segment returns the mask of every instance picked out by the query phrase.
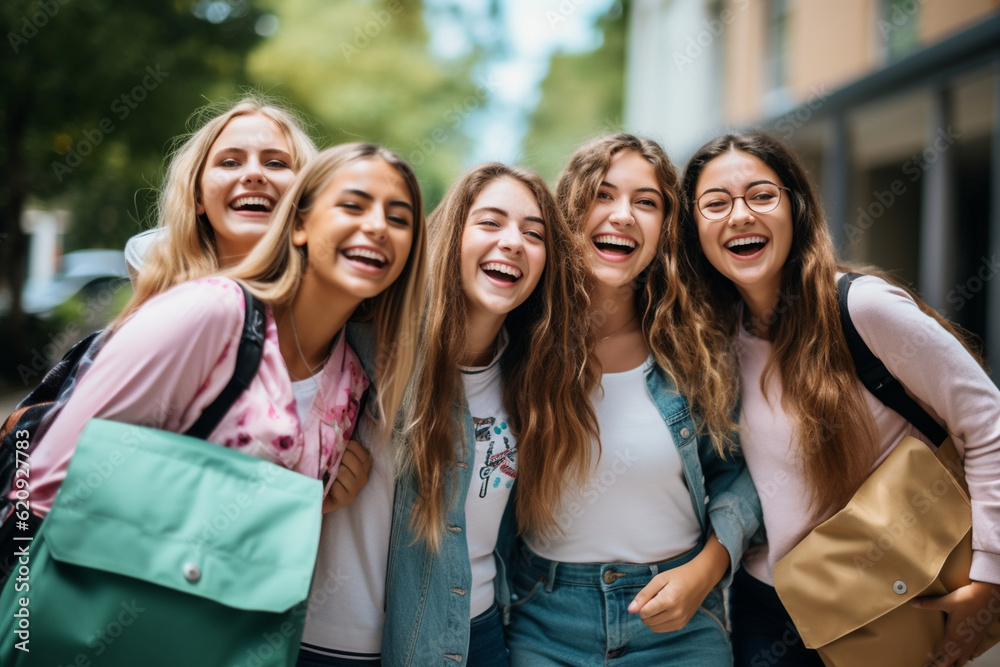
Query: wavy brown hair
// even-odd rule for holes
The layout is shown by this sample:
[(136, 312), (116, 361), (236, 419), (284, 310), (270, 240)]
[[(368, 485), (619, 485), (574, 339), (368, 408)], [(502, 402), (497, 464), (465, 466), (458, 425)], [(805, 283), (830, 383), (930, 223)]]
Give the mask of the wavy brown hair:
[(408, 399), (408, 471), (415, 475), (419, 492), (411, 520), (415, 533), (436, 550), (444, 530), (445, 507), (457, 489), (446, 485), (466, 444), (460, 409), (463, 393), (457, 361), (465, 350), (467, 312), (460, 274), (462, 233), (475, 199), (491, 182), (508, 178), (527, 186), (537, 201), (545, 226), (546, 264), (538, 284), (527, 300), (507, 315), (504, 325), (510, 340), (500, 360), (504, 402), (517, 443), (518, 471), (516, 507), (521, 529), (547, 531), (554, 525), (564, 476), (582, 480), (588, 470), (584, 466), (591, 436), (597, 433), (596, 418), (588, 397), (599, 381), (589, 359), (593, 339), (586, 317), (589, 303), (586, 272), (578, 239), (571, 233), (544, 181), (533, 171), (492, 162), (470, 170), (453, 185), (427, 220), (430, 243), (428, 302), (419, 369)]
[[(854, 271), (877, 275), (907, 289), (887, 273), (871, 268), (858, 268), (838, 263), (828, 226), (813, 186), (796, 155), (785, 144), (765, 132), (724, 135), (706, 144), (692, 157), (683, 175), (682, 192), (688, 204), (670, 244), (669, 280), (683, 286), (691, 315), (685, 328), (676, 329), (675, 349), (687, 348), (691, 353), (677, 357), (677, 363), (688, 368), (681, 378), (701, 378), (681, 385), (681, 390), (701, 402), (714, 401), (717, 409), (706, 414), (709, 430), (718, 435), (735, 427), (732, 416), (739, 400), (741, 380), (736, 346), (741, 298), (734, 285), (713, 267), (702, 251), (693, 207), (698, 179), (708, 163), (729, 151), (740, 151), (759, 158), (778, 175), (782, 185), (790, 189), (792, 244), (782, 272), (778, 306), (767, 320), (772, 351), (760, 379), (762, 392), (773, 375), (777, 375), (782, 385), (782, 404), (794, 421), (813, 508), (818, 512), (843, 507), (868, 475), (878, 456), (878, 436), (874, 419), (865, 400), (840, 322), (836, 277), (838, 271)], [(922, 310), (968, 345), (959, 331), (908, 290)]]
[[(676, 329), (688, 326), (692, 302), (681, 284), (668, 279), (668, 268), (675, 263), (669, 247), (678, 230), (678, 218), (682, 208), (677, 171), (662, 147), (657, 142), (625, 133), (618, 133), (597, 138), (579, 148), (569, 160), (558, 181), (557, 196), (564, 214), (578, 236), (582, 236), (588, 214), (595, 202), (601, 182), (610, 167), (613, 156), (623, 151), (634, 151), (651, 163), (665, 204), (664, 218), (654, 257), (650, 265), (633, 286), (638, 310), (642, 317), (642, 330), (648, 345), (658, 364), (682, 388), (705, 383), (699, 366), (691, 361), (692, 351), (677, 339)], [(722, 409), (712, 398), (712, 392), (684, 393), (696, 407), (696, 414), (706, 413), (713, 416)], [(713, 432), (716, 449), (723, 454), (736, 444), (730, 428)], [(709, 426), (717, 422), (708, 419)]]
[(373, 321), (375, 325), (377, 410), (383, 428), (389, 426), (401, 403), (416, 362), (416, 350), (425, 289), (426, 234), (422, 198), (417, 179), (410, 165), (393, 152), (376, 145), (364, 143), (348, 143), (326, 149), (306, 165), (278, 203), (264, 236), (241, 263), (222, 274), (244, 282), (255, 296), (270, 303), (289, 303), (294, 297), (306, 269), (308, 248), (293, 244), (292, 234), (340, 169), (355, 162), (367, 160), (383, 160), (397, 171), (403, 179), (412, 200), (414, 215), (412, 244), (402, 273), (389, 287), (376, 296), (363, 300), (350, 319), (354, 321)]

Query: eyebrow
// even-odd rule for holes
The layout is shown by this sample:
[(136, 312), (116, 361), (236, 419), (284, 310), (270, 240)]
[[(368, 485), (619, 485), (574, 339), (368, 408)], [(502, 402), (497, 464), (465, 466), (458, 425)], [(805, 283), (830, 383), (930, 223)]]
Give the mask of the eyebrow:
[[(509, 213), (505, 210), (498, 207), (489, 206), (485, 206), (472, 211), (470, 215), (474, 215), (483, 212), (492, 212), (507, 218), (510, 217)], [(533, 222), (544, 226), (545, 224), (544, 220), (535, 216), (528, 216), (523, 219), (529, 222)]]
[[(656, 188), (646, 187), (636, 188), (636, 192), (647, 192), (655, 194), (661, 197), (663, 196), (660, 190)], [(618, 190), (619, 188), (613, 184), (602, 180), (599, 187), (605, 187), (613, 189)]]
[[(778, 187), (777, 184), (772, 181), (765, 179), (754, 181), (745, 186), (746, 190), (760, 184), (769, 184)], [(709, 188), (702, 192), (702, 195), (711, 192), (723, 192), (730, 194), (729, 190), (727, 188), (717, 187), (715, 188)]]
[[(342, 192), (346, 194), (351, 194), (360, 197), (369, 201), (374, 201), (374, 197), (366, 191), (354, 188), (348, 188)], [(411, 204), (402, 200), (389, 200), (389, 206), (399, 206), (404, 207), (412, 213), (413, 212), (413, 208)]]

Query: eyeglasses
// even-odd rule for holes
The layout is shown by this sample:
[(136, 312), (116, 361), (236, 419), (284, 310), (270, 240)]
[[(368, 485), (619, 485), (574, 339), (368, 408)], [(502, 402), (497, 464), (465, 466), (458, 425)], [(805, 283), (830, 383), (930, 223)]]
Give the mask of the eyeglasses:
[(761, 183), (751, 187), (742, 195), (733, 196), (723, 191), (712, 191), (704, 193), (697, 201), (698, 209), (704, 218), (711, 220), (721, 220), (727, 218), (731, 214), (735, 199), (743, 198), (746, 205), (751, 211), (758, 213), (766, 213), (776, 209), (780, 202), (782, 190), (792, 191), (789, 188), (768, 183)]

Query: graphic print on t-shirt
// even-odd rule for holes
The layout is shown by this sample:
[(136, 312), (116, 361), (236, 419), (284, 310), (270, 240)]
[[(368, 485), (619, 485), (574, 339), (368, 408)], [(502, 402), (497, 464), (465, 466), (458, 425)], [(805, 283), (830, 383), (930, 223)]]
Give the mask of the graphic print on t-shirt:
[[(509, 428), (504, 420), (497, 426), (495, 417), (478, 418), (473, 416), (476, 442), (490, 442), (479, 470), (479, 478), (483, 480), (479, 493), (479, 498), (485, 498), (490, 487), (497, 488), (504, 482), (503, 477), (507, 478), (505, 486), (509, 489), (516, 477), (516, 445), (512, 448), (505, 432), (509, 433)], [(503, 449), (494, 454), (498, 446), (495, 436), (502, 438)]]

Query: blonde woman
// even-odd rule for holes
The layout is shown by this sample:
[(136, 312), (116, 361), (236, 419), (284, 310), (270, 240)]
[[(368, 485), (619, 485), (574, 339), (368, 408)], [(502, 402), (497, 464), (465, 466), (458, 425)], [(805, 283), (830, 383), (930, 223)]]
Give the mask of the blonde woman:
[(220, 275), (183, 283), (147, 300), (118, 325), (33, 453), (33, 510), (43, 516), (51, 506), (84, 425), (93, 416), (184, 433), (232, 376), (236, 346), (245, 314), (239, 279), (266, 307), (262, 358), (256, 376), (206, 439), (326, 480), (327, 491), (337, 477), (344, 449), (354, 427), (367, 377), (341, 332), (350, 317), (371, 318), (379, 346), (394, 350), (395, 365), (381, 377), (379, 414), (394, 414), (414, 363), (414, 345), (423, 295), (424, 233), (421, 195), (413, 170), (395, 154), (369, 144), (346, 144), (323, 152), (301, 172), (278, 207), (265, 236), (242, 263)]

